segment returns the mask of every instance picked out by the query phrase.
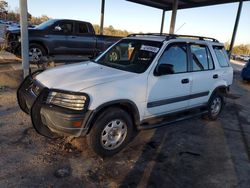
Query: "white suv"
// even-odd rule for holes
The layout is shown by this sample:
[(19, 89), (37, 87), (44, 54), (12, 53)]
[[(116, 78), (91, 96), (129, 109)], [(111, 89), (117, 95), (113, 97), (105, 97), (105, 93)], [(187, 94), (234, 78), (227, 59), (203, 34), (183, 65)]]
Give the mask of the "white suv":
[[(22, 110), (31, 115), (33, 126), (40, 134), (52, 138), (59, 136), (71, 136), (75, 137), (87, 135), (90, 146), (98, 154), (102, 156), (110, 156), (121, 150), (131, 139), (134, 131), (144, 129), (160, 127), (176, 121), (205, 113), (210, 120), (215, 120), (220, 113), (226, 96), (233, 79), (233, 71), (223, 45), (214, 39), (210, 38), (191, 36), (164, 35), (150, 34), (134, 34), (116, 43), (94, 60), (75, 64), (67, 65), (40, 72), (36, 72), (27, 77), (20, 86), (17, 93), (19, 104)], [(188, 116), (184, 112), (193, 110)]]

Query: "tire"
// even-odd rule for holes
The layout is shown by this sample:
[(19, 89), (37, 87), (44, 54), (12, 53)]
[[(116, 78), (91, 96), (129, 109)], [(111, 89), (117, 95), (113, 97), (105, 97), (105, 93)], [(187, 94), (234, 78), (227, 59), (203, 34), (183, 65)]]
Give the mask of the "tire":
[(212, 95), (208, 103), (207, 110), (208, 108), (208, 114), (204, 117), (207, 119), (214, 121), (217, 119), (222, 110), (224, 103), (224, 98), (220, 95), (216, 93)]
[(119, 108), (115, 108), (113, 107), (107, 109), (98, 116), (90, 132), (87, 136), (88, 143), (95, 153), (102, 157), (107, 157), (112, 156), (117, 153), (125, 147), (131, 140), (133, 133), (133, 125), (132, 120), (129, 114), (125, 111)]
[(120, 55), (118, 50), (114, 49), (109, 55), (109, 61), (111, 62), (115, 62), (119, 60), (120, 60)]
[(46, 52), (43, 46), (42, 46), (38, 44), (32, 43), (31, 45), (30, 43), (29, 50), (29, 58), (30, 62), (39, 64), (40, 62), (41, 64), (42, 59), (46, 54)]
[(16, 57), (21, 58), (21, 46), (18, 46), (20, 47), (16, 47), (18, 48), (16, 49), (14, 55), (15, 53)]

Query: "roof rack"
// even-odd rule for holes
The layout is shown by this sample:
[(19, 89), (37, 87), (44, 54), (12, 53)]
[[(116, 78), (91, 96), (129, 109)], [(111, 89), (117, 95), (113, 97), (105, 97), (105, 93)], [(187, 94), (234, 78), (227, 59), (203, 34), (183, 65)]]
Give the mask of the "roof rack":
[(197, 36), (193, 35), (182, 35), (168, 34), (162, 33), (164, 34), (158, 33), (134, 33), (136, 34), (132, 34), (128, 35), (128, 37), (143, 36), (162, 36), (166, 37), (166, 40), (180, 38), (187, 38), (196, 39), (200, 40), (205, 41), (205, 40), (215, 42), (219, 42), (218, 40), (210, 37)]

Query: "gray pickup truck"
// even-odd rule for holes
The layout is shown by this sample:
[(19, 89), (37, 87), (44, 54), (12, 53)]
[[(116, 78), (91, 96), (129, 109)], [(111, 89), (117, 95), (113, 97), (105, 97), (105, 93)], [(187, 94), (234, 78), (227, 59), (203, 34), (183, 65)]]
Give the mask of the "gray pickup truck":
[[(51, 19), (33, 28), (29, 28), (29, 51), (30, 61), (35, 62), (39, 62), (43, 56), (59, 55), (63, 54), (64, 55), (68, 54), (72, 55), (75, 54), (84, 55), (95, 56), (106, 49), (111, 45), (117, 41), (121, 39), (121, 37), (108, 36), (102, 35), (96, 35), (93, 27), (91, 23), (81, 21), (60, 19)], [(20, 37), (20, 29), (11, 29), (6, 32), (6, 50), (20, 57), (21, 52)]]

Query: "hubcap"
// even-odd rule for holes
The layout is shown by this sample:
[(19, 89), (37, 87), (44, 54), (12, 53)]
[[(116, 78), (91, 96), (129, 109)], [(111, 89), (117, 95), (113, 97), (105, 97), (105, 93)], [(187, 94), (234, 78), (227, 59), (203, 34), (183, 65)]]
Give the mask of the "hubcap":
[(222, 104), (221, 98), (218, 97), (214, 99), (211, 106), (211, 114), (214, 116), (218, 115), (220, 111)]
[(29, 55), (30, 61), (35, 62), (36, 62), (40, 61), (42, 56), (43, 56), (42, 51), (38, 48), (30, 48), (29, 53)]
[(126, 137), (127, 133), (127, 126), (125, 122), (119, 119), (115, 119), (117, 120), (113, 120), (107, 124), (102, 132), (101, 137), (101, 143), (103, 147), (104, 148), (108, 150), (113, 150), (117, 148), (122, 144)]
[(118, 59), (118, 54), (116, 52), (112, 52), (109, 57), (111, 62), (119, 60)]

